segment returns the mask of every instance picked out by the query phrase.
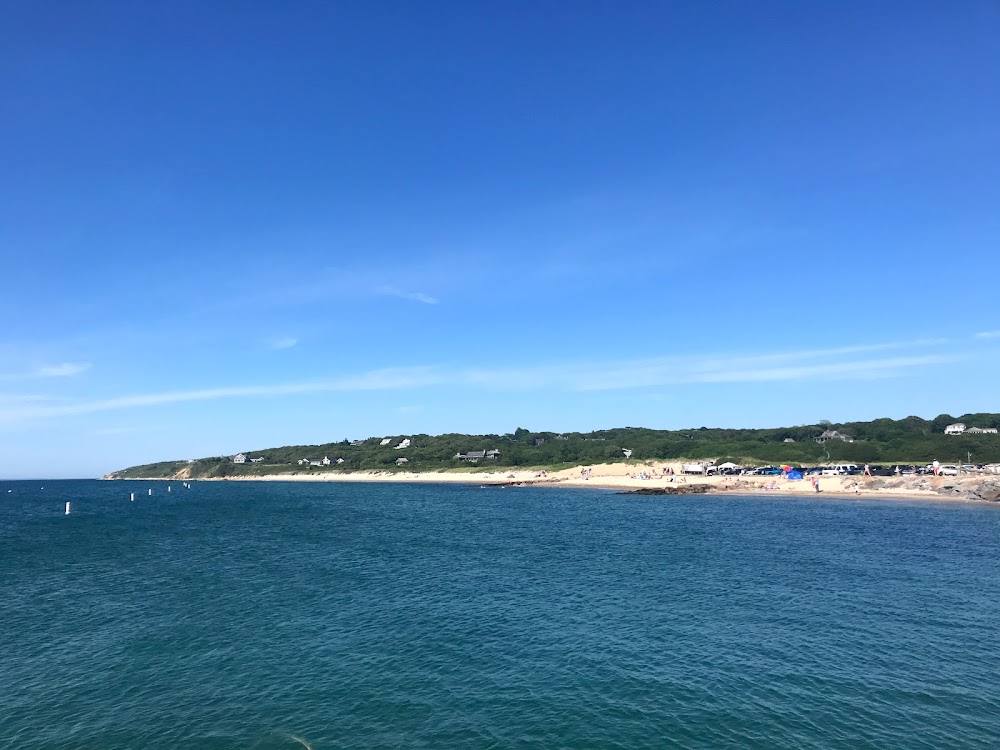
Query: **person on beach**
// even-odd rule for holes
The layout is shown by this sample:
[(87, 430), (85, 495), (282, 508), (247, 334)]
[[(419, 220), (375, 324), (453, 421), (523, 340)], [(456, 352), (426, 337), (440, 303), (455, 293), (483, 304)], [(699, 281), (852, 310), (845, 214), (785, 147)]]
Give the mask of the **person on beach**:
[(940, 470), (940, 465), (939, 460), (935, 459), (932, 464), (932, 470), (934, 476), (939, 476)]
[(870, 477), (872, 476), (869, 464), (866, 463), (864, 466), (864, 473), (863, 471), (864, 476)]

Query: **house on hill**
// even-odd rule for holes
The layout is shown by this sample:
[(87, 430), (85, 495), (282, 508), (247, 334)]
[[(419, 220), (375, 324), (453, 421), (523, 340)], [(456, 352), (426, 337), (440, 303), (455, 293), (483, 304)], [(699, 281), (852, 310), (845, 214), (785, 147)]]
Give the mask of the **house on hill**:
[(257, 457), (249, 458), (249, 462), (254, 464), (259, 463), (263, 463), (264, 461), (264, 457), (260, 456), (262, 457)]
[(247, 459), (246, 454), (239, 453), (232, 457), (232, 462), (237, 464), (241, 464), (246, 463)]
[(380, 441), (379, 446), (383, 447), (389, 445), (392, 440), (392, 438), (385, 438)]
[(966, 432), (966, 425), (963, 423), (955, 423), (947, 426), (944, 431), (944, 434), (949, 435), (960, 435)]
[(998, 434), (998, 428), (990, 428), (968, 427), (965, 432), (967, 434)]
[(475, 463), (482, 459), (497, 460), (500, 455), (500, 450), (482, 450), (480, 451), (470, 451), (465, 453), (459, 452), (453, 458), (453, 460), (461, 460)]
[(401, 466), (407, 463), (408, 463), (408, 459), (404, 457), (399, 457), (401, 458), (396, 459), (395, 463), (397, 466)]
[(827, 430), (813, 440), (817, 443), (822, 444), (832, 440), (839, 440), (844, 442), (853, 443), (854, 439), (853, 437), (843, 434), (836, 430)]

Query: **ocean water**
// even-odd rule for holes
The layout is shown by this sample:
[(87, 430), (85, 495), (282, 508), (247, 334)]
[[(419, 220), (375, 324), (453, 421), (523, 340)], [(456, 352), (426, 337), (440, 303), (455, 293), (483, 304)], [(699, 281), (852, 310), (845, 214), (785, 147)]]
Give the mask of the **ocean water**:
[(194, 483), (191, 490), (158, 482), (0, 482), (0, 748), (144, 748), (671, 748), (994, 748), (1000, 735), (1000, 507), (967, 504), (779, 498), (636, 497), (595, 490), (374, 484)]

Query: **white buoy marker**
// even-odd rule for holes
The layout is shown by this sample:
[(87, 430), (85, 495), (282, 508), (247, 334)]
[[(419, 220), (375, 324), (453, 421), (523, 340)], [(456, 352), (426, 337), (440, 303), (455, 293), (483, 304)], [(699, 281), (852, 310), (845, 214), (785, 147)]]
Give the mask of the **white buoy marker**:
[(131, 493), (130, 494), (130, 501), (133, 502), (135, 501), (135, 493), (133, 492)]
[(69, 515), (71, 511), (71, 504), (68, 500), (65, 504), (65, 515)]
[(151, 487), (148, 491), (148, 495), (150, 496), (154, 493), (153, 492)]

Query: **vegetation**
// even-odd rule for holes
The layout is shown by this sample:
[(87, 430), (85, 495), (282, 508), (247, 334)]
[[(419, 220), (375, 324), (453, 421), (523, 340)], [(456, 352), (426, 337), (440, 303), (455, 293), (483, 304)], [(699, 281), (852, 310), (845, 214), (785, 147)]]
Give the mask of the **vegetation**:
[[(843, 461), (877, 463), (927, 463), (935, 459), (948, 463), (976, 463), (1000, 462), (1000, 435), (944, 435), (945, 426), (959, 421), (977, 427), (1000, 427), (1000, 414), (968, 414), (957, 417), (941, 415), (931, 420), (911, 416), (901, 420), (879, 419), (868, 422), (833, 423), (770, 429), (740, 429), (702, 428), (670, 431), (628, 427), (580, 433), (535, 432), (522, 428), (503, 435), (466, 435), (458, 434), (393, 436), (389, 444), (381, 447), (382, 435), (352, 444), (349, 440), (319, 445), (293, 446), (247, 451), (247, 457), (264, 457), (261, 463), (234, 464), (229, 456), (156, 463), (132, 467), (113, 473), (116, 478), (212, 478), (268, 475), (299, 472), (330, 473), (363, 470), (402, 471), (488, 470), (500, 467), (556, 467), (624, 461), (623, 449), (631, 449), (631, 461), (674, 459), (716, 459), (743, 462), (812, 465)], [(482, 459), (475, 465), (455, 459), (457, 453), (499, 449), (498, 460)], [(827, 429), (854, 437), (851, 443), (834, 440), (819, 445), (814, 439)], [(334, 463), (327, 467), (299, 466), (299, 459), (321, 460), (326, 456)], [(412, 444), (401, 451), (394, 448), (406, 436)], [(395, 460), (405, 457), (408, 462), (399, 468)]]

